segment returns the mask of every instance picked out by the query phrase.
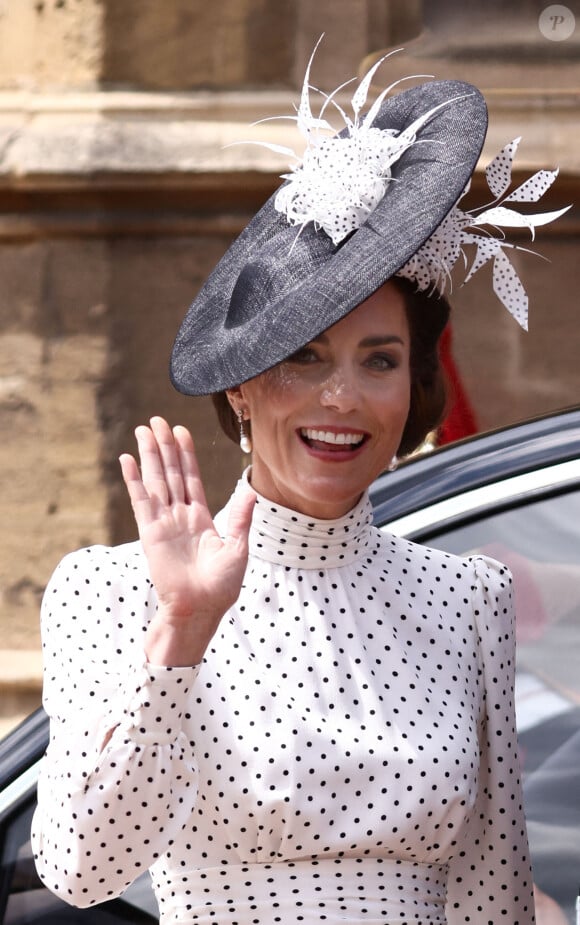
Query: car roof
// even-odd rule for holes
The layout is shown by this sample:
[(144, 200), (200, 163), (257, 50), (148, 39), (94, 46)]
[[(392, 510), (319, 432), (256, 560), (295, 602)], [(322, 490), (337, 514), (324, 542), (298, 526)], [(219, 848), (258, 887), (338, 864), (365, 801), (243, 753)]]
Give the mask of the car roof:
[(446, 446), (405, 462), (394, 472), (384, 472), (371, 487), (370, 494), (376, 523), (383, 524), (463, 492), (544, 467), (580, 458), (580, 408), (572, 408), (507, 427)]

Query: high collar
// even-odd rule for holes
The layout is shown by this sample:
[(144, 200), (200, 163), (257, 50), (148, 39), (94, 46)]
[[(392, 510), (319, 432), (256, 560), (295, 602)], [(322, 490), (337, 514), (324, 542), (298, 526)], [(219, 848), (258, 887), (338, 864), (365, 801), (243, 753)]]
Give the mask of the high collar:
[(366, 492), (355, 507), (342, 517), (328, 520), (318, 520), (284, 507), (258, 495), (254, 510), (250, 535), (250, 554), (269, 562), (295, 568), (318, 569), (349, 565), (366, 552), (370, 541), (370, 526), (372, 522), (372, 505)]

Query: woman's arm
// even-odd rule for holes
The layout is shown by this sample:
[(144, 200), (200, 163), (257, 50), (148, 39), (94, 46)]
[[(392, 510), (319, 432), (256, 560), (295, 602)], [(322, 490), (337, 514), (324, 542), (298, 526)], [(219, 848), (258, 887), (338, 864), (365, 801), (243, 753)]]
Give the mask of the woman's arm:
[(38, 788), (38, 806), (32, 831), (38, 871), (47, 886), (72, 904), (89, 905), (117, 895), (171, 846), (173, 840), (192, 815), (196, 793), (196, 765), (181, 724), (198, 664), (223, 614), (238, 597), (247, 558), (247, 535), (255, 496), (248, 488), (233, 502), (226, 539), (219, 538), (207, 509), (190, 436), (182, 427), (171, 431), (164, 421), (154, 418), (150, 428), (138, 428), (141, 473), (132, 457), (123, 457), (122, 466), (139, 529), (142, 544), (114, 549), (99, 547), (69, 555), (54, 573), (43, 600), (44, 702), (51, 721), (51, 739)]
[(115, 897), (164, 852), (187, 821), (196, 801), (197, 768), (182, 727), (182, 719), (197, 672), (195, 668), (155, 668), (147, 664), (142, 650), (146, 624), (157, 603), (138, 544), (111, 549), (95, 547), (68, 555), (56, 570), (46, 590), (42, 607), (42, 631), (44, 662), (43, 702), (50, 718), (50, 742), (41, 772), (32, 835), (38, 872), (47, 886), (70, 903), (83, 906)]
[(473, 616), (480, 652), (480, 683), (483, 694), (478, 788), (474, 807), (449, 870), (447, 913), (449, 925), (465, 925), (472, 922), (517, 925), (532, 925), (534, 918), (533, 886), (520, 779), (514, 703), (515, 649), (515, 633), (511, 577), (508, 569), (493, 560), (481, 558), (474, 559)]

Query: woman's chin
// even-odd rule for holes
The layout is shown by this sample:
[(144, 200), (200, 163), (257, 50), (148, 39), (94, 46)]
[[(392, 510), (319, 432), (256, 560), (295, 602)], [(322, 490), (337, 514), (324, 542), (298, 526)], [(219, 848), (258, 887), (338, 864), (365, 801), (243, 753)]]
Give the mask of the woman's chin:
[(316, 479), (305, 479), (301, 481), (299, 490), (294, 493), (292, 503), (287, 505), (298, 512), (317, 519), (336, 519), (345, 515), (354, 507), (367, 487), (359, 482), (350, 486), (345, 484), (343, 480), (337, 480), (326, 478), (318, 478)]

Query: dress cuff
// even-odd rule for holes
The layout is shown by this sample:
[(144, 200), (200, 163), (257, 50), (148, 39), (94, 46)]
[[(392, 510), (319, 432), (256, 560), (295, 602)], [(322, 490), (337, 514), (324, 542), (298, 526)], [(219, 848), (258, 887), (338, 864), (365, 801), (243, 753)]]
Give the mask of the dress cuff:
[(127, 715), (129, 720), (127, 732), (131, 740), (147, 745), (161, 745), (173, 742), (181, 731), (182, 719), (186, 709), (187, 699), (199, 671), (199, 666), (185, 667), (156, 666), (145, 663), (127, 683)]

